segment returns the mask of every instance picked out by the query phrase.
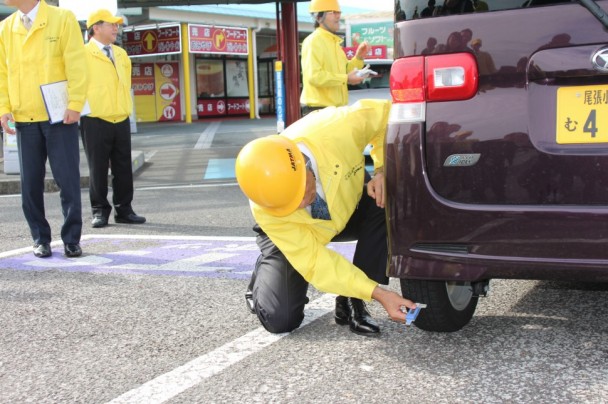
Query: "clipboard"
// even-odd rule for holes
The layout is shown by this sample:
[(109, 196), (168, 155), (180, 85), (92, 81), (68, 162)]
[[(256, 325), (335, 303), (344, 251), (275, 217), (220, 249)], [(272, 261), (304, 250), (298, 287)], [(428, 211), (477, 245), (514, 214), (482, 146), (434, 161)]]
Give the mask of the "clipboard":
[[(52, 124), (63, 122), (64, 115), (68, 105), (68, 101), (67, 80), (46, 84), (40, 86), (41, 91), (46, 110), (49, 117), (49, 122)], [(81, 112), (81, 117), (91, 113), (88, 101), (86, 101)]]

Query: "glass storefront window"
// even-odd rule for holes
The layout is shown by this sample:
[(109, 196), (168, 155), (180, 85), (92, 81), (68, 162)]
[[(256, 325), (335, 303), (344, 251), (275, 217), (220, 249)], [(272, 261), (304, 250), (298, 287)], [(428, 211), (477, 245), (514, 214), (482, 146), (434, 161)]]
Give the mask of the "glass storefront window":
[(198, 97), (210, 98), (219, 97), (225, 97), (224, 88), (224, 71), (223, 60), (196, 59), (197, 91)]
[(247, 72), (247, 60), (226, 60), (226, 79), (227, 97), (248, 97)]

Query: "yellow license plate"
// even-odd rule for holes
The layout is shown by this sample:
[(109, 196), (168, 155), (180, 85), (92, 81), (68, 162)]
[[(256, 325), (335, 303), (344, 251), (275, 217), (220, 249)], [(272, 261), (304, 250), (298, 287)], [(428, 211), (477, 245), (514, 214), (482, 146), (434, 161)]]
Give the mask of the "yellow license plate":
[(596, 85), (594, 86), (560, 87), (557, 91), (556, 140), (558, 144), (577, 144), (600, 143), (608, 143), (608, 85)]

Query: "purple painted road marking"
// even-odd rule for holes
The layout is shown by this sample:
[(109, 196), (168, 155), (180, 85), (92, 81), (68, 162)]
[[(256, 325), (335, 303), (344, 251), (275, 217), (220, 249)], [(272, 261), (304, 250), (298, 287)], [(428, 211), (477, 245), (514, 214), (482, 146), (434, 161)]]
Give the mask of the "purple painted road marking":
[[(62, 256), (62, 249), (55, 247), (52, 257), (44, 259), (35, 258), (31, 252), (16, 254), (0, 259), (0, 268), (13, 270), (34, 271), (57, 270), (71, 272), (78, 272), (188, 276), (242, 279), (248, 279), (259, 254), (257, 246), (253, 238), (232, 240), (224, 238), (220, 239), (205, 238), (171, 239), (138, 238), (117, 236), (113, 238), (111, 236), (102, 238), (88, 237), (82, 241), (83, 257), (71, 259)], [(354, 253), (354, 243), (331, 243), (330, 247), (351, 260)]]

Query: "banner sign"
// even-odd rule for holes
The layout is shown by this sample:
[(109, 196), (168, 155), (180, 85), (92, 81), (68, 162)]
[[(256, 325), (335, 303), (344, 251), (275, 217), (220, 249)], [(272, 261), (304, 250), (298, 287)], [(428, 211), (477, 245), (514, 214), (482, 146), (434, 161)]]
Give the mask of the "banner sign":
[(243, 55), (248, 55), (249, 51), (248, 44), (248, 30), (244, 28), (210, 26), (189, 24), (188, 29), (189, 38), (188, 39), (190, 53), (222, 54)]
[(285, 123), (286, 119), (285, 112), (285, 94), (284, 81), (282, 61), (275, 61), (275, 101), (276, 109), (277, 129), (277, 133), (281, 133), (285, 128)]
[[(370, 45), (370, 50), (367, 54), (364, 59), (387, 59), (387, 47), (384, 45)], [(355, 45), (351, 47), (343, 47), (344, 52), (349, 60), (355, 56), (357, 48)]]
[(155, 86), (154, 63), (134, 63), (132, 67), (132, 88), (135, 96), (146, 95), (155, 95)]
[(350, 45), (356, 47), (365, 40), (371, 45), (384, 45), (392, 49), (394, 43), (393, 36), (393, 20), (384, 22), (357, 24), (350, 24)]
[(233, 99), (219, 98), (221, 99), (199, 99), (197, 102), (197, 116), (202, 117), (228, 115), (242, 115), (249, 114), (250, 110), (249, 98)]
[(169, 54), (177, 54), (181, 53), (181, 37), (179, 25), (147, 29), (137, 29), (130, 31), (124, 31), (122, 35), (123, 45), (126, 51), (129, 56), (147, 56)]

